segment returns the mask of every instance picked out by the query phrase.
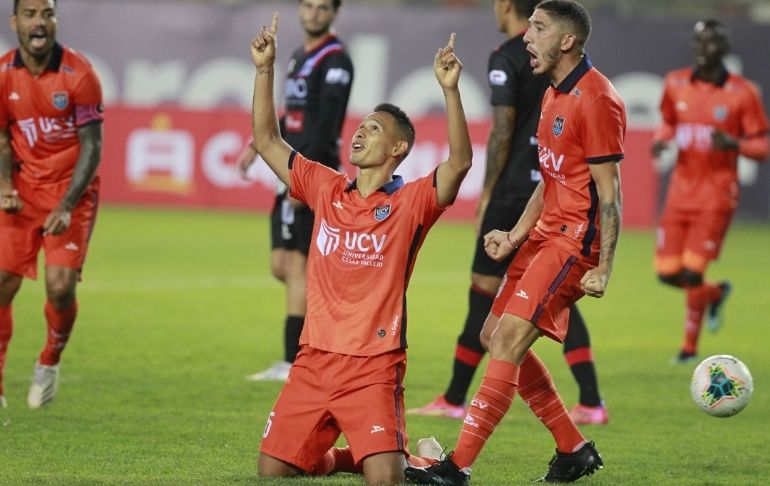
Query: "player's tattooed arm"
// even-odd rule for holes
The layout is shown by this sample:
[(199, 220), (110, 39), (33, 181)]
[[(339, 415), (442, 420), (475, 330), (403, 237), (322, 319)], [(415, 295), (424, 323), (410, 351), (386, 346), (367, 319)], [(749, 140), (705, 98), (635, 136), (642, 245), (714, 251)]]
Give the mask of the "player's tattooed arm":
[(84, 126), (78, 129), (78, 135), (80, 142), (80, 153), (74, 169), (72, 179), (67, 191), (60, 204), (65, 209), (70, 211), (75, 207), (93, 178), (99, 164), (101, 157), (102, 135), (102, 123), (93, 123)]
[(515, 113), (515, 108), (508, 106), (493, 106), (493, 124), (488, 138), (485, 174), (482, 192), (477, 210), (478, 224), (479, 228), (493, 189), (507, 163), (513, 136)]
[(608, 202), (602, 202), (600, 209), (600, 214), (601, 234), (600, 259), (599, 266), (607, 268), (607, 276), (611, 274), (615, 251), (619, 237), (621, 222), (621, 210), (619, 200)]

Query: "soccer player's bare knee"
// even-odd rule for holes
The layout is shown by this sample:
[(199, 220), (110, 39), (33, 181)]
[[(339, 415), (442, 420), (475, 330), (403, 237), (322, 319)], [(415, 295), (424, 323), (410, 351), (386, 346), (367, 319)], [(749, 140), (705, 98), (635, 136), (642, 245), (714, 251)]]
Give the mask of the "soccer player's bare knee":
[(267, 477), (293, 477), (298, 475), (302, 472), (297, 468), (280, 460), (264, 454), (259, 455), (257, 472), (258, 476)]
[(527, 351), (540, 336), (540, 332), (534, 324), (522, 318), (508, 314), (504, 314), (500, 319), (492, 334), (489, 347), (490, 357), (496, 359), (500, 359), (520, 364), (524, 357)]
[(365, 479), (367, 484), (388, 485), (393, 485), (405, 483), (404, 469), (408, 466), (403, 452), (397, 451), (393, 452), (376, 454), (363, 459), (363, 470)]
[(479, 338), (482, 346), (485, 351), (489, 351), (491, 340), (491, 336), (496, 327), (499, 320), (499, 317), (490, 312), (486, 319), (480, 334)]
[(46, 292), (48, 301), (56, 308), (60, 309), (69, 307), (73, 302), (75, 298), (75, 292), (79, 274), (78, 270), (60, 267), (48, 267), (46, 270)]
[(0, 305), (6, 306), (10, 304), (20, 287), (23, 279), (22, 276), (14, 274), (8, 272), (0, 271)]

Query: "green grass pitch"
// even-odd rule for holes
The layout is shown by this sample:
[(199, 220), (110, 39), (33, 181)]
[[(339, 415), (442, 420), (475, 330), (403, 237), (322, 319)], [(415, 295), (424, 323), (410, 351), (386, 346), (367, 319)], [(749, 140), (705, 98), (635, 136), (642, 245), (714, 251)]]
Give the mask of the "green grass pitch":
[[(280, 384), (244, 382), (243, 376), (264, 368), (282, 356), (283, 287), (269, 275), (269, 236), (266, 217), (253, 214), (146, 210), (103, 207), (79, 293), (80, 313), (73, 337), (64, 355), (60, 393), (51, 405), (37, 412), (26, 409), (25, 398), (32, 368), (44, 340), (43, 284), (26, 280), (14, 304), (15, 330), (4, 375), (9, 409), (0, 409), (0, 484), (310, 484), (333, 485), (363, 484), (362, 478), (347, 474), (323, 479), (259, 480), (254, 472), (262, 430)], [(770, 435), (770, 357), (768, 353), (770, 226), (734, 225), (721, 259), (708, 273), (714, 279), (730, 277), (735, 287), (726, 309), (727, 322), (718, 335), (702, 335), (700, 356), (725, 353), (739, 356), (753, 372), (756, 392), (748, 408), (734, 418), (715, 419), (700, 412), (689, 397), (689, 380), (695, 364), (675, 367), (669, 363), (681, 340), (684, 294), (658, 284), (652, 272), (653, 231), (623, 233), (609, 290), (603, 300), (582, 299), (580, 306), (589, 324), (602, 392), (610, 411), (610, 425), (583, 429), (604, 456), (605, 469), (579, 483), (598, 485), (712, 485), (765, 484), (770, 476), (767, 446)], [(421, 251), (409, 291), (409, 371), (406, 377), (406, 407), (420, 406), (445, 389), (456, 340), (465, 317), (473, 227), (448, 221), (439, 221)], [(555, 446), (546, 430), (518, 398), (473, 468), (474, 485), (527, 484), (544, 473)], [(558, 344), (544, 339), (535, 346), (548, 365), (568, 407), (578, 395)], [(461, 423), (441, 418), (408, 417), (410, 443), (430, 434), (452, 448)]]

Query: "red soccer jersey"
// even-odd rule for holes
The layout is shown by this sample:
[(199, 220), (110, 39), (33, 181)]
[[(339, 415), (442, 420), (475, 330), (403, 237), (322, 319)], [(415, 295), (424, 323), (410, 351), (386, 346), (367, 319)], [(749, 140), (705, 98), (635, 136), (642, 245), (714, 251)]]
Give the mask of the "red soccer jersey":
[(21, 164), (20, 177), (32, 187), (50, 186), (62, 195), (71, 176), (80, 151), (77, 129), (88, 124), (102, 121), (102, 93), (99, 81), (89, 62), (81, 54), (55, 43), (51, 60), (45, 71), (35, 78), (23, 64), (18, 49), (11, 50), (0, 58), (0, 129), (10, 129), (13, 158)]
[(597, 190), (588, 165), (594, 163), (613, 163), (624, 158), (623, 142), (626, 126), (626, 116), (623, 102), (607, 78), (594, 68), (586, 56), (575, 69), (556, 87), (549, 87), (542, 102), (542, 110), (537, 132), (540, 167), (544, 182), (544, 207), (536, 226), (537, 230), (561, 244), (580, 251), (583, 256), (598, 256), (600, 242), (599, 235), (599, 203)]
[(433, 174), (405, 184), (400, 176), (366, 198), (362, 198), (355, 186), (347, 177), (321, 164), (310, 161), (293, 151), (290, 161), (291, 195), (308, 204), (315, 214), (312, 242), (308, 258), (306, 283), (307, 305), (305, 322), (300, 342), (321, 350), (349, 355), (368, 356), (406, 347), (406, 326), (407, 322), (406, 291), (418, 251), (427, 233), (443, 211), (438, 205)]
[(739, 75), (724, 73), (719, 83), (715, 84), (702, 81), (696, 78), (691, 67), (670, 72), (665, 79), (661, 108), (664, 124), (658, 131), (656, 138), (665, 140), (674, 136), (679, 151), (677, 163), (669, 183), (666, 208), (681, 210), (728, 210), (736, 208), (738, 197), (737, 170), (738, 151), (713, 150), (711, 137), (713, 130), (719, 129), (736, 138), (747, 138), (766, 134), (769, 127), (759, 92), (749, 81)]

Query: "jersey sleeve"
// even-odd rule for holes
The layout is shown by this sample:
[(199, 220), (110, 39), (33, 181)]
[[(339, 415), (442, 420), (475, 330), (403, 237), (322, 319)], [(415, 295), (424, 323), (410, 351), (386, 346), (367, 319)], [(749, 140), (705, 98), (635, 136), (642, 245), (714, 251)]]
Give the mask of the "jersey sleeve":
[(435, 169), (433, 172), (412, 182), (413, 200), (413, 209), (420, 224), (427, 229), (431, 227), (437, 220), (446, 208), (441, 208), (438, 203), (437, 195), (436, 178), (437, 171)]
[(660, 110), (662, 118), (661, 124), (656, 130), (654, 134), (654, 139), (658, 141), (667, 141), (673, 138), (677, 121), (676, 117), (675, 102), (673, 98), (670, 80), (670, 76), (664, 80), (664, 89), (660, 105)]
[(320, 68), (319, 78), (321, 82), (319, 97), (319, 118), (314, 124), (314, 129), (307, 131), (309, 138), (307, 147), (304, 151), (309, 159), (322, 161), (331, 141), (339, 137), (338, 131), (343, 125), (352, 84), (354, 72), (352, 63), (348, 55), (342, 52), (332, 54), (325, 58)]
[(747, 91), (743, 103), (740, 120), (742, 136), (746, 138), (750, 138), (760, 136), (767, 134), (769, 127), (767, 115), (764, 111), (762, 99), (761, 95), (754, 85), (747, 81)]
[(103, 112), (102, 91), (100, 82), (97, 75), (92, 68), (89, 68), (78, 82), (73, 93), (73, 104), (75, 112), (75, 123), (78, 128), (93, 123), (103, 122)]
[(626, 120), (625, 109), (622, 102), (606, 94), (601, 94), (587, 103), (581, 108), (584, 115), (581, 125), (581, 137), (585, 151), (585, 158), (588, 163), (601, 163), (621, 160), (624, 156), (624, 147), (623, 143), (626, 129)]
[(289, 159), (289, 167), (291, 188), (290, 195), (295, 198), (298, 199), (313, 209), (318, 206), (318, 199), (321, 193), (320, 188), (328, 187), (347, 179), (344, 175), (320, 163), (309, 160), (301, 154), (293, 150)]
[(517, 71), (512, 59), (499, 49), (492, 52), (489, 58), (488, 67), (488, 82), (491, 92), (490, 104), (494, 106), (515, 106), (516, 102), (516, 96), (519, 86), (519, 81)]

